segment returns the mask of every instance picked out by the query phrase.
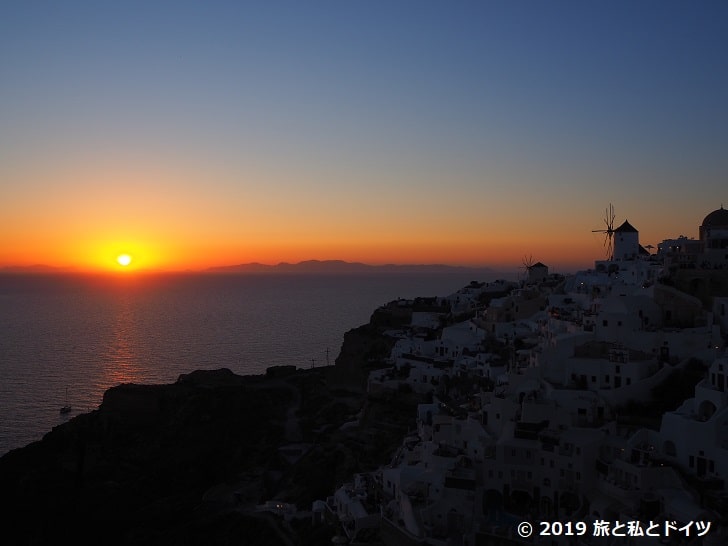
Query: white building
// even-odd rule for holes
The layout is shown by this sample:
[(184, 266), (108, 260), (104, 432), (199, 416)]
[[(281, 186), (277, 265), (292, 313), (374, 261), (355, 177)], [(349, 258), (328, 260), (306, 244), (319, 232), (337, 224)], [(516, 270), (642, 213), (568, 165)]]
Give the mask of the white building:
[(701, 478), (715, 478), (723, 480), (724, 488), (728, 489), (728, 357), (724, 356), (715, 360), (710, 367), (707, 378), (700, 382), (695, 389), (695, 397), (687, 400), (675, 411), (666, 413), (663, 417), (659, 435), (661, 452), (667, 459), (675, 461), (686, 472)]
[(624, 223), (614, 230), (614, 250), (613, 257), (615, 261), (632, 260), (636, 259), (640, 255), (639, 234), (638, 230), (631, 225), (626, 219)]

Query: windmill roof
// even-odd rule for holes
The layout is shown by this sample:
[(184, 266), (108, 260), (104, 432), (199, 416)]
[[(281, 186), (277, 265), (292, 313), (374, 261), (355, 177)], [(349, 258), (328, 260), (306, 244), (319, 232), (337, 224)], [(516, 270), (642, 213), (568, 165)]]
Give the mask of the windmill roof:
[(547, 267), (546, 265), (539, 261), (531, 266), (532, 268), (539, 267), (544, 268), (542, 267)]
[(638, 230), (631, 225), (626, 219), (625, 222), (620, 226), (613, 231), (617, 232), (638, 232)]

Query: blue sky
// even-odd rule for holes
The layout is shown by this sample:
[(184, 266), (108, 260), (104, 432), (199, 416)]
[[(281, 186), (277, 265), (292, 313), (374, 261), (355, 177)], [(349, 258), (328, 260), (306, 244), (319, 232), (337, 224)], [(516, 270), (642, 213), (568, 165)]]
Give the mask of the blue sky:
[[(613, 201), (620, 221), (626, 216), (653, 244), (680, 233), (694, 235), (702, 217), (725, 201), (728, 134), (728, 3), (712, 2), (36, 2), (3, 2), (0, 13), (0, 189), (5, 195), (0, 211), (11, 223), (3, 263), (31, 260), (17, 248), (37, 248), (59, 245), (44, 219), (51, 216), (56, 227), (84, 217), (110, 240), (146, 238), (168, 248), (171, 235), (159, 227), (161, 219), (179, 233), (186, 218), (207, 225), (198, 242), (166, 253), (206, 256), (213, 262), (239, 256), (262, 261), (339, 257), (369, 261), (414, 260), (463, 262), (514, 261), (534, 244), (545, 251), (544, 261), (576, 261), (561, 257), (563, 239), (571, 238), (587, 264), (602, 251), (589, 230), (600, 227), (604, 206)], [(106, 227), (95, 211), (109, 200), (122, 203), (129, 220)], [(65, 253), (67, 261), (79, 260), (99, 240)], [(391, 218), (390, 229), (372, 228), (372, 218)], [(174, 210), (164, 210), (165, 196), (174, 194)], [(85, 230), (79, 225), (65, 236), (69, 241)]]

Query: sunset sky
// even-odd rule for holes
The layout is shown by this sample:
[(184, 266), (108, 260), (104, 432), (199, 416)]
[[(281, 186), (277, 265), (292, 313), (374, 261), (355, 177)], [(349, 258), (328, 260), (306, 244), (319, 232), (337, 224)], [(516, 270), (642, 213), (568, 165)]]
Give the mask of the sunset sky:
[(444, 263), (466, 265), (519, 266), (525, 254), (563, 271), (586, 267), (604, 256), (603, 237), (591, 231), (603, 227), (604, 208), (614, 203), (617, 225), (627, 218), (639, 231), (643, 246), (681, 235), (695, 236), (704, 216), (728, 201), (728, 3), (722, 1), (682, 2), (660, 1), (314, 1), (306, 2), (18, 1), (0, 2), (0, 266), (40, 264), (85, 269), (114, 269), (117, 255), (128, 252), (136, 269), (183, 270), (238, 263), (338, 259), (371, 263)]

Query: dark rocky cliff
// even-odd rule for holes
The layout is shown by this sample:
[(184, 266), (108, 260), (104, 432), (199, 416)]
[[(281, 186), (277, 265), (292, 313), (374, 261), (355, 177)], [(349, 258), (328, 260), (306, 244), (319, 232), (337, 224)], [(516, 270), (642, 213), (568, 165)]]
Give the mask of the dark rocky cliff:
[[(294, 504), (302, 511), (309, 510), (314, 499), (324, 499), (355, 472), (371, 470), (388, 460), (413, 418), (416, 399), (370, 400), (365, 396), (365, 375), (390, 344), (374, 324), (349, 331), (335, 366), (310, 370), (273, 369), (266, 376), (240, 377), (227, 370), (192, 372), (170, 385), (121, 385), (108, 390), (99, 409), (53, 429), (40, 441), (0, 457), (0, 488), (3, 500), (3, 544), (40, 545), (61, 543), (126, 545), (217, 544), (328, 544), (336, 529), (313, 526), (306, 516), (287, 522), (269, 512), (256, 511), (255, 506), (272, 499)], [(342, 424), (357, 420), (358, 426), (340, 428)]]

